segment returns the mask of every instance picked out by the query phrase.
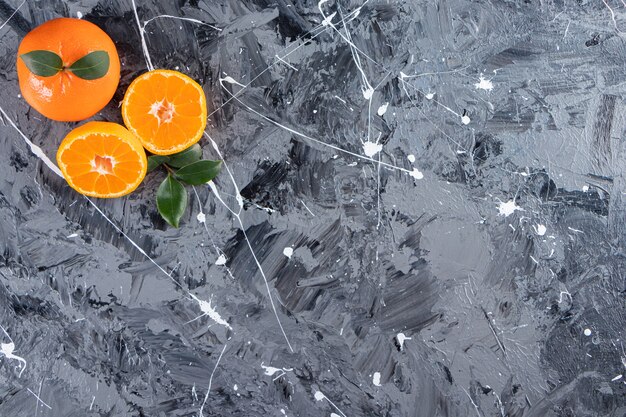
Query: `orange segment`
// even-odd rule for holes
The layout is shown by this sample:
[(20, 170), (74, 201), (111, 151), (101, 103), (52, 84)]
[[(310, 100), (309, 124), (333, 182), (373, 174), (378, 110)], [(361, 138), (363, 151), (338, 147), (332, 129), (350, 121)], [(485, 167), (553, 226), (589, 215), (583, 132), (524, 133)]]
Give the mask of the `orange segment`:
[(191, 78), (177, 71), (165, 70), (154, 70), (137, 77), (128, 88), (122, 104), (122, 115), (126, 126), (134, 135), (138, 137), (144, 147), (153, 154), (162, 155), (168, 155), (183, 151), (200, 140), (207, 123), (207, 111), (206, 98), (201, 86)]
[(120, 124), (105, 122), (90, 122), (71, 131), (63, 140), (57, 152), (57, 163), (69, 185), (79, 193), (92, 197), (109, 198), (119, 197), (128, 194), (136, 189), (145, 177), (147, 170), (147, 157), (139, 139)]

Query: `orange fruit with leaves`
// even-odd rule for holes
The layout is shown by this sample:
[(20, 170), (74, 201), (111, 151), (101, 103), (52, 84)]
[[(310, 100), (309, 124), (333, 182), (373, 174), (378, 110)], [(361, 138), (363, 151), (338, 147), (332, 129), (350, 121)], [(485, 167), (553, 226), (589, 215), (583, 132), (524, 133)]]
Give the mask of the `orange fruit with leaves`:
[(136, 189), (145, 177), (148, 165), (146, 155), (140, 141), (122, 125), (106, 122), (89, 122), (71, 131), (63, 140), (57, 152), (57, 163), (64, 177), (72, 188), (82, 194), (93, 197), (108, 198), (120, 197), (130, 193)]
[(109, 36), (97, 26), (85, 20), (70, 18), (58, 18), (46, 22), (29, 32), (21, 42), (18, 49), (17, 70), (20, 88), (24, 99), (39, 112), (48, 118), (59, 121), (77, 121), (89, 118), (106, 106), (115, 93), (120, 77), (120, 62), (115, 45)]
[(202, 88), (198, 83), (188, 76), (177, 71), (167, 70), (153, 70), (138, 77), (133, 81), (127, 90), (122, 105), (122, 114), (126, 127), (139, 138), (145, 148), (152, 153), (158, 155), (170, 155), (183, 151), (199, 141), (204, 131), (207, 121), (207, 110), (206, 97)]

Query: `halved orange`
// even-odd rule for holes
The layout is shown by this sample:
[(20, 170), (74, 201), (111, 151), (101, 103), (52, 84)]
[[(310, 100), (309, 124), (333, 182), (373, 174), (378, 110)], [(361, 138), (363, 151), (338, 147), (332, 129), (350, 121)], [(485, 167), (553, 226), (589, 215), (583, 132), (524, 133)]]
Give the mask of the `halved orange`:
[(124, 127), (116, 123), (102, 122), (89, 122), (72, 130), (63, 140), (57, 152), (57, 163), (69, 185), (78, 192), (88, 196), (104, 198), (113, 198), (122, 196), (130, 193), (136, 189), (145, 177), (147, 170), (147, 157), (140, 141)]
[(137, 136), (145, 148), (153, 154), (162, 155), (169, 155), (185, 150), (200, 140), (207, 123), (207, 111), (206, 98), (201, 86), (191, 78), (177, 71), (167, 70), (155, 70), (146, 73), (136, 78), (127, 89), (122, 105), (122, 114), (126, 127)]

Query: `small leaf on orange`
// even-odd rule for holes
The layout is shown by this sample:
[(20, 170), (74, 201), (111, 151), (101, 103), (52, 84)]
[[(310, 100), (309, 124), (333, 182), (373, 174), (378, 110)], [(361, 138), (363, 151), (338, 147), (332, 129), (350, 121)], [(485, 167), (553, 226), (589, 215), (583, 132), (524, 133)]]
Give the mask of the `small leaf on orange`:
[(63, 69), (63, 60), (56, 54), (46, 50), (36, 50), (20, 55), (20, 57), (31, 72), (36, 75), (42, 77), (49, 77), (54, 75)]
[(108, 72), (110, 64), (110, 59), (108, 53), (105, 51), (94, 51), (77, 60), (70, 67), (66, 68), (78, 77), (87, 80), (95, 80), (104, 77)]

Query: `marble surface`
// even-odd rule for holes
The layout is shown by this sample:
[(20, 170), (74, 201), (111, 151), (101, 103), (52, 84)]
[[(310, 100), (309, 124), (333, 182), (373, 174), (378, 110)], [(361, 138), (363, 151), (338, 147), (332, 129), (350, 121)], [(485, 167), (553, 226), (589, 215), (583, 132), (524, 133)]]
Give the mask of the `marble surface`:
[[(625, 58), (626, 7), (620, 1), (404, 0), (383, 1), (217, 0), (0, 0), (0, 415), (12, 417), (181, 416), (615, 416), (626, 416), (625, 283)], [(37, 24), (59, 16), (82, 17), (102, 27), (116, 43), (123, 67), (120, 88), (110, 104), (93, 119), (121, 122), (119, 104), (130, 81), (150, 67), (178, 69), (200, 81), (211, 105), (207, 135), (201, 142), (206, 158), (223, 158), (227, 167), (213, 184), (190, 190), (191, 206), (179, 229), (168, 228), (158, 215), (153, 197), (162, 174), (151, 174), (135, 194), (116, 200), (89, 200), (73, 192), (49, 165), (61, 138), (77, 124), (48, 121), (19, 98), (14, 57), (21, 37)]]

